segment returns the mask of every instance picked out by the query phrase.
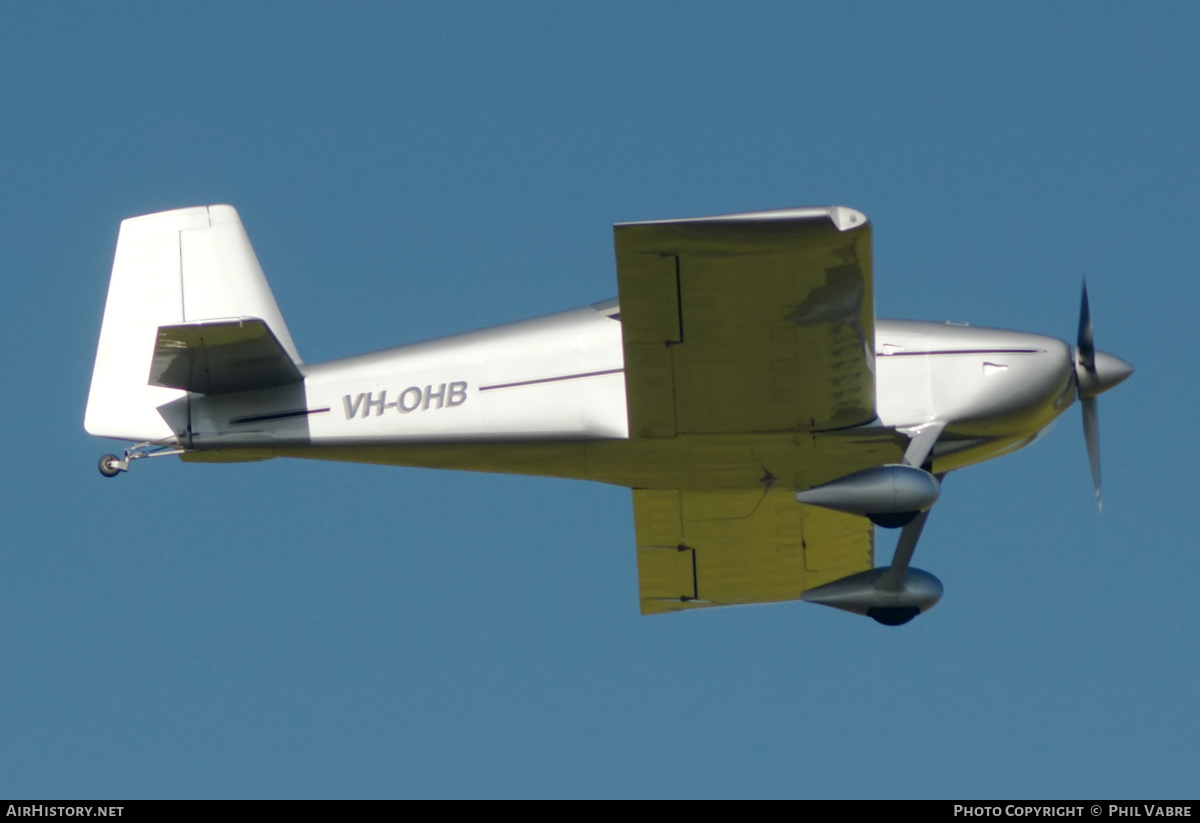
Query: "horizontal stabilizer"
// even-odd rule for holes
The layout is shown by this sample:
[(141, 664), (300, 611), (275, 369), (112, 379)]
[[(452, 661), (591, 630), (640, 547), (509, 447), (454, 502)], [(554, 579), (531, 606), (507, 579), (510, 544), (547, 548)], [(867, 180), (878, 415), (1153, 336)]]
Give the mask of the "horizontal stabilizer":
[(211, 395), (270, 388), (302, 381), (304, 377), (264, 320), (256, 318), (241, 319), (159, 327), (149, 378), (150, 385)]

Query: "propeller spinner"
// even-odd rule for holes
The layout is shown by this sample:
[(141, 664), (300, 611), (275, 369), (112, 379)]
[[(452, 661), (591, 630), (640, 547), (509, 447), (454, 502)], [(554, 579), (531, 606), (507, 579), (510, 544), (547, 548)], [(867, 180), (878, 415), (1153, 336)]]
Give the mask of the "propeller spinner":
[(1085, 279), (1083, 288), (1077, 344), (1075, 351), (1075, 378), (1077, 394), (1082, 406), (1084, 430), (1098, 505), (1102, 509), (1098, 411), (1097, 396), (1126, 380), (1135, 371), (1131, 364), (1118, 357), (1095, 349), (1092, 323)]

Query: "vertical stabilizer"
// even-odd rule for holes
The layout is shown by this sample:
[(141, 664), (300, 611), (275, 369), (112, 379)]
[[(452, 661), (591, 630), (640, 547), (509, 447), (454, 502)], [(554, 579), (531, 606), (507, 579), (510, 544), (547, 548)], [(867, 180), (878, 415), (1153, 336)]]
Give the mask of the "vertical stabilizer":
[(127, 219), (121, 224), (85, 418), (85, 428), (90, 434), (134, 441), (173, 442), (174, 434), (157, 410), (159, 406), (186, 395), (184, 390), (149, 385), (159, 326), (254, 318), (264, 321), (288, 356), (299, 365), (300, 358), (236, 210), (227, 204), (175, 210)]

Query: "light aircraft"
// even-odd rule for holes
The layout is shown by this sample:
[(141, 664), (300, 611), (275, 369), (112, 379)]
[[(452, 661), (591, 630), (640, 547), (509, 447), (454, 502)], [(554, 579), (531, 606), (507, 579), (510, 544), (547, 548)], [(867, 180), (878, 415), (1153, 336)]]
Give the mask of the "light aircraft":
[[(1048, 336), (959, 325), (875, 318), (871, 225), (862, 213), (846, 207), (800, 208), (689, 219), (617, 224), (615, 238), (619, 299), (525, 321), (317, 364), (302, 362), (235, 208), (217, 204), (129, 218), (121, 224), (85, 418), (88, 433), (137, 443), (100, 461), (102, 475), (113, 477), (139, 458), (175, 455), (188, 462), (231, 462), (291, 457), (588, 479), (632, 488), (642, 613), (649, 614), (713, 606), (796, 600), (825, 604), (897, 626), (935, 605), (943, 591), (937, 578), (909, 563), (946, 473), (1003, 455), (1030, 443), (1078, 397), (1098, 502), (1100, 491), (1097, 397), (1133, 373), (1129, 363), (1095, 349), (1085, 283), (1076, 347)], [(901, 529), (892, 562), (875, 567), (874, 526)]]

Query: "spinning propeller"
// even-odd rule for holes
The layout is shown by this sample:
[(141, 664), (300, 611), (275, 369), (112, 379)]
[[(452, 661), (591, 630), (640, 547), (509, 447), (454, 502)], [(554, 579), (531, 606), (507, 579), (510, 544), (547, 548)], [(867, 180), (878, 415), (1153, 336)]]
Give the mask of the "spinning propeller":
[(1113, 355), (1095, 349), (1092, 323), (1085, 280), (1083, 288), (1077, 344), (1075, 351), (1075, 381), (1078, 397), (1082, 405), (1084, 433), (1087, 445), (1098, 505), (1102, 509), (1098, 411), (1097, 396), (1121, 383), (1133, 373), (1134, 369), (1129, 363)]

